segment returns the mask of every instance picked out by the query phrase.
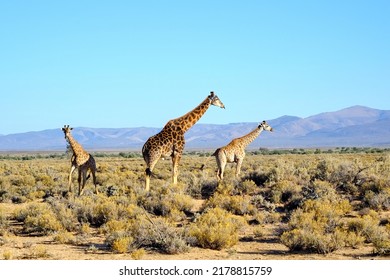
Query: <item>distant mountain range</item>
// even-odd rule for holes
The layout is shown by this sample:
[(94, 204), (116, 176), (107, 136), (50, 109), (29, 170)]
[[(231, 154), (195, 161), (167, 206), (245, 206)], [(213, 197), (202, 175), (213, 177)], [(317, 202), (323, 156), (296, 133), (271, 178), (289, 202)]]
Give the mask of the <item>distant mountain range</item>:
[[(274, 129), (274, 133), (264, 132), (247, 148), (251, 149), (266, 148), (315, 148), (338, 147), (390, 147), (390, 110), (381, 110), (360, 106), (355, 106), (338, 111), (323, 113), (305, 118), (290, 116), (284, 116), (267, 121)], [(87, 149), (92, 150), (140, 150), (147, 139), (161, 130), (161, 128), (140, 127), (136, 128), (92, 128), (78, 127), (73, 130), (74, 138)], [(186, 134), (186, 149), (213, 149), (227, 144), (234, 138), (247, 134), (255, 128), (262, 119), (257, 122), (234, 123), (221, 125), (209, 124), (195, 124)], [(58, 151), (65, 150), (66, 144), (63, 133), (60, 128), (33, 132), (4, 135), (0, 135), (0, 151)]]

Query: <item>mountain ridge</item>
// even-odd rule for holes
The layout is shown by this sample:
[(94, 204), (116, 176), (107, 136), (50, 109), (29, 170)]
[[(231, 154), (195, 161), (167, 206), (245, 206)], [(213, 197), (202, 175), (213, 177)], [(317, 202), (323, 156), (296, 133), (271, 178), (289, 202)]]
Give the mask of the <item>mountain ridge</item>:
[[(304, 118), (286, 115), (267, 121), (274, 129), (273, 134), (265, 131), (247, 148), (251, 149), (266, 148), (308, 148), (353, 146), (360, 147), (377, 147), (390, 146), (390, 110), (382, 110), (358, 105), (331, 112), (324, 112)], [(92, 150), (140, 150), (147, 139), (158, 132), (163, 128), (144, 127), (126, 128), (99, 128), (77, 127), (73, 131), (74, 138), (87, 149)], [(213, 149), (228, 144), (232, 139), (246, 134), (253, 130), (264, 119), (259, 119), (258, 122), (244, 122), (224, 124), (195, 124), (185, 135), (187, 149)], [(4, 135), (0, 135), (0, 151), (50, 151), (65, 150), (66, 144), (62, 131), (58, 128)]]

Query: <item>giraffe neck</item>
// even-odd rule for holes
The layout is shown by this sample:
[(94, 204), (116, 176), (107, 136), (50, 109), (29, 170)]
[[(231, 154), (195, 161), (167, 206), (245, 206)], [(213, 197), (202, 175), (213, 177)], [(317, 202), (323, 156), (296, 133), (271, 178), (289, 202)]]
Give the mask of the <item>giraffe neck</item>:
[(87, 153), (79, 143), (74, 139), (72, 135), (68, 135), (67, 138), (72, 150), (74, 154), (74, 155), (78, 156), (83, 154), (87, 154)]
[(260, 128), (258, 127), (251, 132), (246, 135), (239, 138), (240, 141), (243, 147), (245, 147), (247, 146), (257, 138), (263, 130), (263, 129), (261, 126)]
[(191, 111), (181, 117), (174, 119), (170, 121), (170, 124), (175, 126), (179, 126), (183, 132), (184, 133), (190, 129), (204, 114), (207, 110), (210, 107), (211, 103), (210, 99), (207, 97), (204, 101)]

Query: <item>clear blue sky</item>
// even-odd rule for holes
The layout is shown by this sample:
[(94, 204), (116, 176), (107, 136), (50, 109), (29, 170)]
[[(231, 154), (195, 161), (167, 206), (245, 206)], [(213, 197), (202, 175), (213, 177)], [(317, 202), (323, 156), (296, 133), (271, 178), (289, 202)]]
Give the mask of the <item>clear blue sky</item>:
[(269, 120), (285, 115), (305, 117), (319, 113), (333, 111), (355, 105), (362, 105), (380, 109), (390, 109), (390, 1), (347, 1), (298, 1), (228, 1), (197, 0), (189, 1), (28, 1), (0, 1), (0, 120), (0, 134), (7, 134), (56, 128), (65, 125), (95, 127), (137, 127), (141, 126), (162, 127), (168, 120), (182, 115), (196, 106), (213, 90), (225, 104), (226, 110), (213, 107), (202, 117), (201, 123), (223, 123)]

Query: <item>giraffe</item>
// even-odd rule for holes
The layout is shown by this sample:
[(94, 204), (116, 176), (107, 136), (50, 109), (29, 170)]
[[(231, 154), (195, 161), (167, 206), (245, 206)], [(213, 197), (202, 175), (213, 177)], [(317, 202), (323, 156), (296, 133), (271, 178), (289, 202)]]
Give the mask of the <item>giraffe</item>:
[(168, 121), (162, 130), (157, 134), (149, 138), (144, 145), (142, 149), (143, 157), (146, 163), (145, 178), (145, 189), (149, 192), (150, 179), (153, 169), (160, 158), (167, 159), (165, 158), (172, 157), (172, 183), (177, 184), (178, 169), (179, 161), (180, 161), (185, 144), (184, 134), (199, 120), (211, 105), (212, 105), (222, 108), (226, 108), (215, 93), (211, 91), (210, 93), (204, 101), (191, 111), (181, 117)]
[(218, 181), (221, 181), (223, 179), (223, 175), (226, 164), (236, 162), (236, 177), (238, 177), (241, 170), (241, 166), (245, 156), (245, 148), (259, 136), (263, 130), (269, 131), (273, 131), (272, 127), (269, 126), (266, 121), (264, 121), (258, 125), (258, 127), (248, 134), (238, 138), (233, 139), (230, 143), (223, 147), (217, 149), (212, 155), (216, 157), (217, 165), (218, 165), (217, 176)]
[(75, 140), (71, 134), (71, 130), (74, 129), (68, 126), (70, 125), (65, 125), (62, 129), (65, 135), (65, 138), (69, 143), (73, 153), (71, 160), (71, 170), (70, 170), (68, 183), (69, 187), (69, 192), (72, 192), (72, 175), (75, 169), (78, 168), (78, 180), (79, 188), (78, 193), (79, 197), (82, 193), (87, 180), (90, 176), (90, 174), (87, 176), (88, 169), (91, 173), (93, 178), (93, 182), (95, 186), (95, 193), (98, 193), (96, 181), (96, 174), (95, 176), (96, 168), (96, 164), (94, 159), (92, 155), (85, 151), (81, 145)]

